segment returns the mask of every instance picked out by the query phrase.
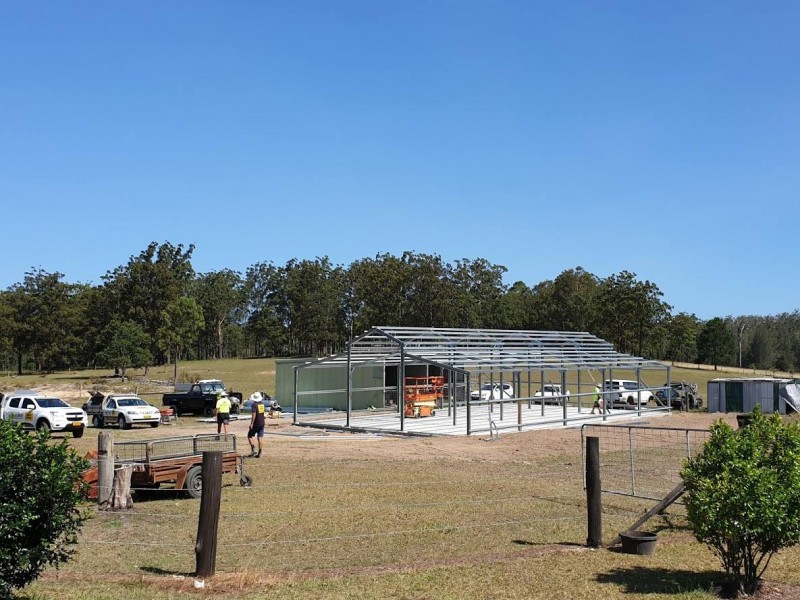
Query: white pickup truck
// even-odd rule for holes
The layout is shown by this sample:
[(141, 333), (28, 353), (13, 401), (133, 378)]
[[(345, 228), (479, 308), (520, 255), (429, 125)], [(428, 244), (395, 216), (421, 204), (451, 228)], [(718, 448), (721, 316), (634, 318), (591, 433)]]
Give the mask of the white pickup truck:
[(555, 403), (560, 405), (565, 397), (568, 401), (571, 392), (567, 390), (562, 394), (561, 386), (558, 384), (545, 384), (543, 390), (537, 391), (534, 395), (535, 398), (543, 398), (543, 403)]
[(129, 429), (135, 424), (148, 424), (153, 428), (158, 427), (161, 420), (160, 410), (135, 395), (121, 394), (106, 396), (98, 392), (92, 392), (92, 396), (83, 408), (92, 421), (92, 425), (99, 428), (108, 425), (117, 425), (122, 429)]
[(82, 409), (73, 407), (60, 398), (42, 395), (32, 389), (14, 392), (4, 396), (0, 405), (0, 419), (10, 421), (21, 424), (23, 428), (39, 431), (69, 432), (76, 438), (82, 437), (88, 424), (88, 417)]

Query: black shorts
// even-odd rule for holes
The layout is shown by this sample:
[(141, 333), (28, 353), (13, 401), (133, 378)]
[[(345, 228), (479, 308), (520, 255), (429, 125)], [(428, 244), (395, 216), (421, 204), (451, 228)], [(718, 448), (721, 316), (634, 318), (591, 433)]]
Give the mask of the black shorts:
[(229, 424), (229, 413), (218, 413), (217, 416), (217, 423), (222, 424)]
[(260, 426), (254, 426), (249, 428), (247, 436), (249, 438), (256, 436), (260, 438), (264, 437), (264, 425)]

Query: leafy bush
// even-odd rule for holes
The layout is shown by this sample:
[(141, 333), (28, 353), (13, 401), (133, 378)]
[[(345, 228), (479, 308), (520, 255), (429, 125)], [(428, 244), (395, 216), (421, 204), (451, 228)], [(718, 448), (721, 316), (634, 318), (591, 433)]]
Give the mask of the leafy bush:
[(733, 579), (739, 592), (754, 594), (773, 555), (781, 549), (800, 543), (800, 428), (795, 424), (785, 425), (778, 415), (765, 416), (756, 408), (749, 426), (736, 430), (721, 421), (712, 425), (710, 438), (699, 455), (685, 464), (682, 474), (686, 488), (686, 501), (689, 522), (698, 540), (708, 545), (720, 559), (726, 571)]
[(80, 527), (89, 515), (79, 510), (79, 503), (86, 498), (86, 486), (81, 479), (81, 475), (88, 465), (63, 439), (60, 443), (48, 443), (48, 434), (28, 434), (17, 424), (0, 420), (0, 529), (0, 597), (9, 597), (13, 588), (20, 588), (32, 582), (49, 565), (57, 566), (68, 560), (73, 553)]

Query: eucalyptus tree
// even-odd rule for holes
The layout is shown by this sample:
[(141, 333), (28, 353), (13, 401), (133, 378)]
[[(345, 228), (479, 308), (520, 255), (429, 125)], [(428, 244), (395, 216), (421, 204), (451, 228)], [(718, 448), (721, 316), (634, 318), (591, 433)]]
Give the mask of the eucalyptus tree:
[(23, 353), (32, 355), (36, 370), (42, 372), (54, 369), (74, 366), (80, 359), (82, 343), (79, 331), (82, 316), (76, 299), (84, 286), (65, 283), (61, 272), (49, 273), (40, 268), (26, 273), (22, 282), (12, 286), (6, 297), (10, 309), (8, 313), (13, 322), (11, 337), (14, 349), (17, 354), (17, 370), (21, 375)]
[(296, 344), (295, 349), (301, 353), (314, 355), (332, 352), (338, 349), (343, 345), (346, 335), (345, 317), (342, 300), (345, 288), (345, 275), (342, 267), (332, 265), (327, 256), (312, 261), (308, 260), (299, 261), (292, 259), (286, 264), (286, 289), (289, 312), (288, 324), (290, 341)]
[(492, 328), (502, 328), (504, 323), (502, 299), (508, 288), (503, 282), (503, 276), (507, 270), (504, 266), (494, 264), (481, 257), (473, 260), (465, 258), (455, 261), (452, 271), (452, 278), (458, 291), (463, 295), (463, 319), (471, 324), (462, 326), (469, 327)]
[(158, 332), (159, 346), (164, 350), (172, 353), (174, 358), (173, 381), (177, 384), (178, 372), (178, 364), (182, 351), (195, 341), (200, 330), (204, 327), (205, 323), (202, 309), (192, 297), (182, 297), (169, 304), (162, 315), (162, 325)]
[(648, 348), (649, 338), (658, 327), (665, 323), (670, 314), (671, 306), (662, 301), (663, 294), (655, 283), (648, 281), (639, 281), (634, 273), (623, 271), (601, 281), (598, 290), (598, 329), (601, 336), (613, 342), (619, 352), (643, 354)]
[(121, 378), (125, 378), (127, 369), (146, 367), (152, 363), (153, 356), (149, 349), (153, 342), (140, 324), (132, 321), (113, 320), (106, 328), (103, 334), (105, 341), (103, 348), (97, 355), (97, 360), (102, 364), (112, 368), (119, 373)]
[(192, 243), (185, 250), (182, 244), (175, 246), (168, 242), (161, 244), (153, 242), (137, 256), (131, 256), (127, 264), (117, 267), (103, 276), (108, 313), (116, 319), (139, 323), (151, 341), (150, 351), (155, 355), (161, 353), (156, 343), (158, 337), (158, 330), (162, 327), (164, 311), (170, 303), (187, 294), (195, 276), (190, 257), (195, 249)]
[(700, 320), (693, 314), (682, 312), (671, 317), (666, 324), (666, 341), (667, 345), (665, 354), (665, 358), (675, 361), (686, 362), (694, 362), (697, 357), (697, 341), (701, 326)]
[(240, 324), (244, 318), (246, 307), (246, 299), (244, 283), (241, 276), (238, 272), (227, 269), (202, 274), (198, 277), (195, 285), (194, 294), (202, 310), (205, 322), (206, 333), (211, 341), (215, 357), (222, 358), (226, 355), (225, 334), (226, 326)]
[(553, 280), (547, 280), (537, 285), (534, 289), (533, 319), (536, 323), (535, 328), (562, 331), (592, 331), (595, 327), (598, 317), (598, 297), (599, 279), (579, 266), (574, 269), (565, 270)]
[(247, 300), (246, 323), (245, 329), (249, 337), (254, 340), (256, 354), (267, 353), (274, 355), (282, 353), (287, 343), (287, 325), (289, 318), (288, 298), (286, 291), (285, 269), (276, 266), (271, 262), (261, 262), (253, 265), (247, 269), (244, 281), (244, 292)]
[(736, 356), (736, 342), (734, 334), (722, 318), (716, 317), (706, 322), (699, 333), (697, 345), (699, 362), (713, 364), (716, 370), (720, 365), (732, 366)]

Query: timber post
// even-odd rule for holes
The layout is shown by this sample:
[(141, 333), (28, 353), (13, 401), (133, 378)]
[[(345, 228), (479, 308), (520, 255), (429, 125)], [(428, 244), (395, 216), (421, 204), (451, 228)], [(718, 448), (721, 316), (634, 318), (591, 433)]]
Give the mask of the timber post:
[(599, 437), (586, 437), (586, 484), (588, 527), (587, 546), (598, 549), (602, 544), (602, 514), (599, 448)]
[(202, 470), (202, 483), (201, 502), (198, 523), (197, 539), (195, 547), (196, 561), (196, 577), (209, 577), (214, 575), (215, 571), (218, 526), (221, 498), (222, 474), (222, 451), (207, 451), (203, 453)]
[(98, 497), (97, 495), (98, 507), (101, 510), (107, 510), (111, 507), (111, 503), (113, 488), (114, 472), (113, 435), (111, 432), (101, 431), (98, 435), (98, 457), (97, 462), (98, 476), (97, 485)]

